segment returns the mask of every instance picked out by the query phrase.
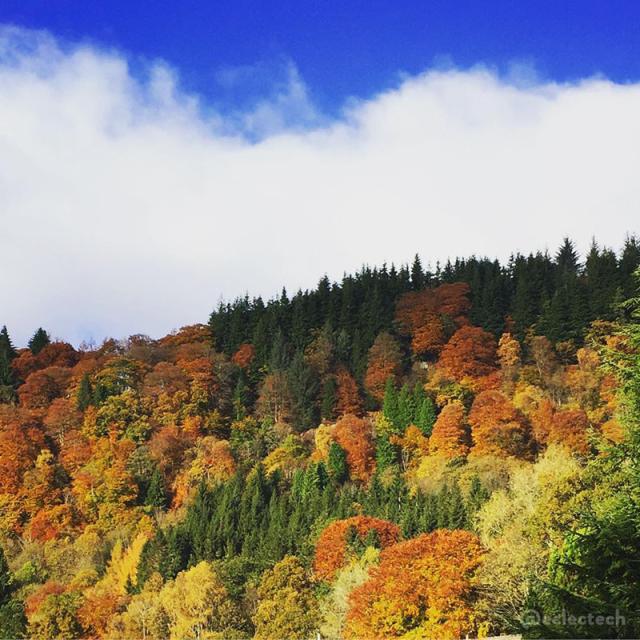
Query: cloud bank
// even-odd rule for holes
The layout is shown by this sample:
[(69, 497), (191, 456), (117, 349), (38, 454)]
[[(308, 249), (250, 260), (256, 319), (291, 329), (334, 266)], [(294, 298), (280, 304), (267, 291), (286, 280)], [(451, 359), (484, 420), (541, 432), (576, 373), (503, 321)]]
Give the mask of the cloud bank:
[(314, 285), (325, 272), (334, 279), (364, 263), (407, 262), (417, 251), (426, 262), (473, 254), (504, 258), (514, 250), (554, 249), (568, 233), (584, 251), (594, 235), (603, 244), (619, 248), (626, 233), (640, 230), (640, 84), (621, 85), (595, 77), (571, 85), (506, 78), (486, 68), (429, 70), (367, 100), (350, 100), (339, 118), (328, 119), (318, 112), (293, 64), (269, 95), (240, 111), (214, 109), (181, 89), (176, 73), (161, 61), (139, 66), (116, 51), (61, 43), (49, 35), (5, 27), (0, 31), (0, 271), (2, 278), (1, 318), (21, 345), (39, 324), (71, 341), (142, 332), (156, 337), (184, 324), (205, 320), (217, 301), (246, 293), (270, 296), (285, 285), (289, 291)]

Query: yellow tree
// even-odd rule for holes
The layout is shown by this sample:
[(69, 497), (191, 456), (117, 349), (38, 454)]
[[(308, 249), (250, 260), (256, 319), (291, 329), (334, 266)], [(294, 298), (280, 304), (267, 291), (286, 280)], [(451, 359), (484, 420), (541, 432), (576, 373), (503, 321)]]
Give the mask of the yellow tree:
[(272, 568), (264, 573), (258, 591), (258, 604), (254, 619), (256, 630), (254, 640), (272, 640), (276, 638), (290, 639), (310, 637), (319, 625), (319, 617), (316, 599), (305, 569), (295, 556), (287, 556)]
[(239, 619), (239, 614), (235, 605), (230, 599), (226, 588), (209, 563), (203, 561), (186, 571), (179, 573), (175, 580), (168, 582), (159, 594), (160, 600), (169, 619), (169, 631), (171, 640), (188, 640), (201, 638), (208, 632), (222, 632), (233, 628)]

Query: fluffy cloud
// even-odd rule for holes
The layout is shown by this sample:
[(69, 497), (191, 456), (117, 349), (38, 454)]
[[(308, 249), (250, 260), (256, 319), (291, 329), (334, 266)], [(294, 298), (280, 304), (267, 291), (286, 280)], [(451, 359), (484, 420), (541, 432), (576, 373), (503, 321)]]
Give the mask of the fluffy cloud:
[(205, 320), (219, 299), (249, 293), (270, 296), (284, 284), (289, 290), (314, 285), (325, 272), (334, 278), (365, 263), (406, 262), (416, 252), (431, 263), (459, 255), (480, 254), (505, 258), (513, 250), (555, 249), (564, 234), (572, 235), (584, 251), (593, 235), (603, 244), (619, 247), (626, 233), (637, 230), (640, 210), (640, 84), (619, 85), (598, 77), (570, 85), (545, 82), (518, 82), (485, 69), (425, 71), (366, 101), (350, 100), (339, 119), (328, 120), (317, 112), (295, 67), (287, 67), (287, 81), (243, 113), (215, 110), (181, 90), (175, 74), (165, 63), (148, 64), (142, 72), (118, 52), (60, 43), (48, 35), (7, 28), (0, 32), (0, 262), (2, 297), (1, 319), (21, 344), (38, 324), (72, 341), (138, 332), (159, 335), (183, 324)]

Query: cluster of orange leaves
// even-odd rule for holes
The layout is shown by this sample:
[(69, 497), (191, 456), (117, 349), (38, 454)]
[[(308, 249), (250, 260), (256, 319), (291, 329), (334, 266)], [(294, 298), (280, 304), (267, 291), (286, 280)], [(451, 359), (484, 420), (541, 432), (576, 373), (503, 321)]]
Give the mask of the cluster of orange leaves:
[(413, 630), (420, 630), (418, 637), (451, 640), (475, 633), (478, 623), (473, 606), (476, 595), (474, 588), (474, 576), (482, 560), (483, 549), (477, 537), (470, 532), (458, 530), (437, 530), (394, 545), (382, 551), (379, 565), (371, 569), (369, 580), (351, 591), (345, 630), (346, 640), (368, 640), (399, 637)]
[(385, 520), (367, 516), (357, 516), (346, 519), (335, 521), (326, 527), (318, 539), (314, 560), (314, 571), (316, 576), (323, 580), (332, 580), (338, 570), (344, 566), (348, 558), (347, 549), (347, 534), (353, 527), (360, 538), (364, 540), (370, 531), (375, 530), (382, 549), (396, 543), (400, 536), (400, 530), (398, 526)]

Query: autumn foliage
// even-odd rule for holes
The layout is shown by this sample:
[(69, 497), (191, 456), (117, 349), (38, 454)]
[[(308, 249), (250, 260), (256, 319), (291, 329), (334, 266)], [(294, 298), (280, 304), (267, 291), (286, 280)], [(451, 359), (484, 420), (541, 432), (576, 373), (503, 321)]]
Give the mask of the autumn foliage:
[(475, 456), (484, 455), (526, 457), (530, 450), (529, 441), (529, 431), (525, 418), (506, 396), (499, 391), (488, 390), (482, 392), (477, 395), (469, 413), (468, 420), (472, 430), (473, 452)]
[(346, 452), (350, 475), (353, 480), (367, 481), (375, 468), (375, 452), (370, 424), (366, 419), (347, 414), (336, 423), (333, 435), (334, 439)]
[(400, 536), (400, 530), (397, 525), (382, 519), (366, 516), (357, 516), (351, 518), (335, 521), (324, 529), (317, 542), (314, 559), (314, 572), (317, 577), (324, 580), (332, 580), (336, 573), (346, 562), (349, 556), (348, 541), (349, 534), (355, 534), (363, 541), (375, 531), (377, 543), (383, 549), (397, 542)]
[(429, 452), (435, 455), (447, 458), (453, 458), (466, 455), (469, 449), (467, 431), (465, 423), (465, 415), (464, 406), (457, 400), (446, 405), (441, 411), (434, 425), (432, 433), (429, 439)]
[(466, 283), (442, 284), (437, 288), (405, 293), (399, 298), (396, 308), (396, 319), (402, 331), (411, 337), (412, 352), (417, 355), (438, 355), (448, 338), (448, 325), (454, 328), (460, 327), (468, 322), (466, 315), (471, 307), (468, 299), (469, 287)]
[(474, 588), (474, 576), (482, 560), (483, 550), (478, 538), (470, 532), (438, 530), (397, 544), (382, 551), (379, 566), (373, 568), (367, 581), (352, 592), (349, 598), (350, 605), (344, 637), (351, 640), (400, 637), (412, 631), (420, 638), (456, 639), (475, 632), (479, 621), (474, 612), (474, 603), (477, 595)]
[(442, 350), (438, 365), (448, 376), (457, 381), (461, 381), (465, 378), (480, 378), (488, 375), (496, 369), (496, 342), (492, 334), (478, 327), (470, 326), (463, 326), (455, 332)]

